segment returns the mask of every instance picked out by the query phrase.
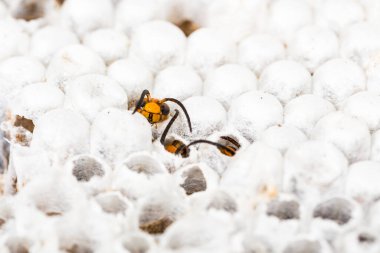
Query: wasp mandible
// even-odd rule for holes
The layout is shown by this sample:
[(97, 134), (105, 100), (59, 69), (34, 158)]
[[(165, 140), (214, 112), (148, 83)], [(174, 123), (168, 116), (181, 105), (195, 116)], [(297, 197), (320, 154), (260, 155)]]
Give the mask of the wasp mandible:
[(160, 141), (163, 146), (164, 146), (165, 150), (173, 154), (177, 155), (181, 155), (182, 158), (186, 158), (189, 157), (190, 153), (190, 146), (201, 143), (205, 143), (216, 146), (221, 152), (222, 153), (228, 156), (232, 156), (235, 154), (235, 150), (230, 147), (231, 146), (226, 146), (221, 144), (206, 140), (198, 140), (194, 141), (187, 145), (182, 142), (182, 141), (174, 139), (174, 140), (169, 141), (165, 141), (170, 128), (178, 116), (179, 112), (176, 108), (175, 110), (175, 114), (170, 121), (166, 127), (161, 137)]
[(137, 101), (136, 106), (132, 114), (133, 114), (137, 111), (143, 115), (151, 124), (159, 123), (165, 121), (168, 117), (170, 112), (170, 108), (165, 102), (169, 101), (175, 103), (181, 107), (185, 114), (187, 119), (190, 130), (192, 133), (192, 128), (190, 118), (188, 114), (186, 109), (182, 103), (176, 99), (172, 98), (168, 98), (160, 99), (151, 98), (149, 90), (144, 90), (141, 95), (140, 99)]

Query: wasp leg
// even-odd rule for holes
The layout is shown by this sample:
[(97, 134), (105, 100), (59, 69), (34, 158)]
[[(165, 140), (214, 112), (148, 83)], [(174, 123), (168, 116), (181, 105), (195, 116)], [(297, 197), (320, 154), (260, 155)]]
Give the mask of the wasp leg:
[(188, 123), (190, 131), (191, 132), (192, 132), (192, 128), (190, 118), (186, 109), (182, 103), (178, 100), (173, 98), (165, 98), (160, 101), (160, 102), (164, 102), (169, 101), (173, 102), (180, 106), (181, 108), (184, 112), (186, 116)]
[(149, 102), (150, 98), (150, 94), (148, 90), (144, 90), (141, 95), (139, 100), (137, 102), (134, 110), (132, 114), (134, 114), (140, 107), (141, 109), (145, 96), (147, 96)]
[(178, 116), (179, 114), (179, 112), (176, 108), (175, 110), (175, 114), (170, 121), (166, 127), (163, 133), (162, 133), (160, 141), (162, 145), (164, 145), (166, 137), (172, 125)]

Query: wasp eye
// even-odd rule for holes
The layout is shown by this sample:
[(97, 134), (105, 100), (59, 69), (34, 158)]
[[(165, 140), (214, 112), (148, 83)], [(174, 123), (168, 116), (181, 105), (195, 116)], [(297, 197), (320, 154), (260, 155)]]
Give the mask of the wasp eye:
[(186, 158), (189, 157), (190, 153), (190, 152), (189, 148), (185, 146), (184, 148), (183, 146), (183, 148), (180, 153), (181, 153), (182, 158)]
[(168, 105), (166, 104), (161, 104), (160, 109), (161, 109), (161, 113), (164, 115), (168, 115), (170, 111), (170, 109)]

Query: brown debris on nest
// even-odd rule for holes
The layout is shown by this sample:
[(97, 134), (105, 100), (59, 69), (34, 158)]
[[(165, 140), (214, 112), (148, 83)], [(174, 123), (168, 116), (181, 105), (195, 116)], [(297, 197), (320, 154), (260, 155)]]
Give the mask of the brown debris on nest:
[(22, 116), (17, 115), (13, 115), (9, 112), (7, 112), (7, 115), (5, 120), (3, 124), (2, 125), (4, 132), (4, 137), (10, 142), (19, 144), (23, 146), (29, 146), (32, 136), (32, 134), (34, 130), (34, 125), (33, 121)]
[(64, 249), (65, 252), (70, 253), (93, 253), (94, 251), (89, 247), (85, 245), (81, 245), (75, 244), (70, 247), (71, 248)]
[(63, 4), (65, 0), (56, 0), (56, 2), (58, 5), (62, 5)]
[(28, 119), (23, 116), (16, 115), (16, 119), (14, 123), (14, 126), (18, 127), (22, 127), (32, 133), (33, 133), (34, 129), (34, 124), (32, 120)]
[(150, 234), (160, 234), (164, 232), (168, 226), (172, 224), (173, 222), (172, 220), (166, 217), (165, 217), (158, 220), (156, 220), (140, 225), (140, 229), (141, 229), (144, 231), (149, 233)]
[(23, 19), (27, 21), (29, 21), (43, 17), (45, 13), (44, 6), (46, 1), (44, 0), (24, 0), (13, 13), (13, 17), (17, 19)]
[(148, 205), (143, 209), (139, 219), (139, 225), (140, 229), (150, 234), (162, 234), (166, 229), (169, 226), (174, 222), (166, 213), (162, 206), (158, 205)]
[(189, 36), (195, 31), (200, 28), (198, 24), (197, 24), (192, 21), (188, 20), (185, 20), (181, 22), (176, 24), (184, 33), (187, 37)]

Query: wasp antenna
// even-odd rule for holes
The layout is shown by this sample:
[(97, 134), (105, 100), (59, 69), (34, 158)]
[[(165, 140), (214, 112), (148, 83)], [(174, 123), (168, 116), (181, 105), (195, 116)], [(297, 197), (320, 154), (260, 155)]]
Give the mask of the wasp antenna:
[(150, 92), (149, 91), (145, 89), (141, 94), (140, 98), (136, 104), (135, 108), (132, 114), (134, 114), (138, 109), (139, 108), (140, 108), (144, 100), (145, 96), (149, 96), (150, 94)]
[(172, 125), (178, 116), (179, 114), (179, 112), (176, 108), (175, 110), (175, 115), (173, 116), (162, 134), (160, 141), (162, 145), (164, 145), (167, 134), (169, 131)]
[(192, 128), (190, 118), (186, 109), (182, 103), (178, 100), (173, 98), (166, 98), (162, 100), (163, 102), (168, 101), (174, 102), (175, 103), (179, 105), (184, 112), (186, 116), (188, 123), (190, 131), (191, 132), (192, 132)]
[(187, 147), (191, 147), (189, 146), (201, 143), (205, 143), (216, 146), (220, 148), (227, 148), (226, 146), (219, 143), (214, 142), (206, 140), (201, 140), (203, 139), (194, 141), (187, 145)]

